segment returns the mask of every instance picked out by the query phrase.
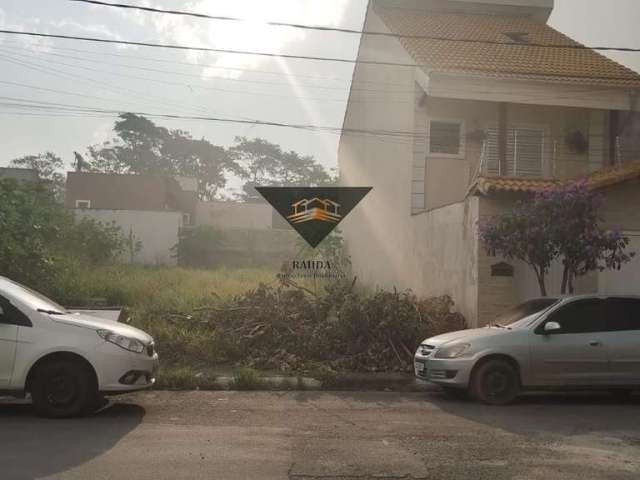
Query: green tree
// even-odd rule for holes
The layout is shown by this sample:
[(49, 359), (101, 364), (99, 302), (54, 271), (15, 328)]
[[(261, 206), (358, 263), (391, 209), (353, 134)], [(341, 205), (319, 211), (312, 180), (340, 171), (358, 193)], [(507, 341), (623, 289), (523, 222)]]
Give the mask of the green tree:
[(41, 182), (20, 182), (10, 179), (0, 180), (0, 274), (46, 291), (57, 276), (72, 261), (91, 265), (112, 261), (121, 253), (125, 241), (117, 227), (86, 219), (76, 222), (72, 214), (57, 202), (51, 189)]
[(102, 144), (89, 147), (88, 170), (111, 173), (151, 174), (193, 177), (198, 179), (198, 196), (204, 200), (212, 199), (226, 186), (226, 173), (239, 173), (240, 169), (225, 148), (214, 145), (205, 139), (195, 139), (187, 132), (179, 129), (171, 130), (157, 125), (145, 117), (129, 113), (125, 113), (120, 115), (114, 126), (115, 138)]
[(62, 159), (54, 153), (48, 151), (34, 155), (29, 155), (17, 158), (11, 161), (11, 166), (22, 168), (28, 168), (37, 171), (39, 179), (49, 184), (57, 198), (61, 199), (64, 193), (65, 181), (65, 165)]
[(248, 139), (244, 137), (236, 137), (236, 145), (230, 148), (230, 154), (242, 168), (240, 176), (245, 182), (241, 197), (246, 201), (259, 201), (262, 197), (255, 191), (255, 186), (263, 185), (278, 186), (317, 186), (334, 184), (335, 180), (322, 165), (316, 162), (313, 157), (301, 155), (293, 151), (284, 151), (277, 145), (260, 138)]
[(103, 223), (90, 218), (79, 218), (75, 222), (67, 216), (65, 223), (65, 228), (62, 233), (63, 243), (63, 253), (91, 265), (101, 265), (112, 263), (117, 260), (128, 247), (127, 242), (120, 227), (113, 222), (109, 223)]

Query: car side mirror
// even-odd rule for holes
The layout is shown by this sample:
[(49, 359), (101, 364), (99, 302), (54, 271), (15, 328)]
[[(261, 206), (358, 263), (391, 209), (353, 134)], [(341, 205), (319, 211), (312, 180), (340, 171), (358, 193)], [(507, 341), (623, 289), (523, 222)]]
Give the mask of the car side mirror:
[(558, 322), (550, 321), (545, 324), (544, 329), (544, 333), (546, 334), (550, 334), (559, 332), (562, 328), (560, 324)]

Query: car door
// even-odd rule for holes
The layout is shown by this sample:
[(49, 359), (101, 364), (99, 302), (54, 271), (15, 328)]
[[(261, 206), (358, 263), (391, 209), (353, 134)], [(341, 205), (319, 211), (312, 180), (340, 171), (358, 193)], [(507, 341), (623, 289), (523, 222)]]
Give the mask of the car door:
[[(606, 383), (610, 375), (606, 348), (603, 336), (604, 327), (603, 307), (604, 302), (600, 299), (578, 299), (563, 305), (549, 314), (546, 318), (533, 332), (530, 351), (533, 383), (538, 386), (586, 386)], [(561, 328), (557, 331), (546, 333), (543, 326), (550, 322), (557, 322)]]
[(640, 385), (640, 299), (620, 297), (612, 297), (605, 300), (605, 320), (607, 331), (604, 338), (611, 372), (611, 384), (616, 385)]
[(0, 297), (0, 389), (8, 387), (11, 381), (14, 366), (17, 344), (18, 326), (12, 323), (9, 310), (6, 305), (8, 303), (4, 298)]

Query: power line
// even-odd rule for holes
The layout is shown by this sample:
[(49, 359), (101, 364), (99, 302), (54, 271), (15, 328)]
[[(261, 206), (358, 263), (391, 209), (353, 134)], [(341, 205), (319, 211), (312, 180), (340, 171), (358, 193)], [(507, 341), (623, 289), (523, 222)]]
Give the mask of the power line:
[[(343, 99), (324, 97), (314, 97), (298, 96), (283, 94), (277, 94), (266, 92), (261, 92), (241, 90), (234, 90), (216, 87), (205, 86), (196, 84), (188, 84), (151, 77), (147, 77), (115, 72), (109, 70), (93, 68), (81, 65), (75, 65), (67, 63), (50, 60), (48, 61), (54, 64), (98, 73), (144, 81), (193, 89), (200, 89), (232, 94), (280, 98), (306, 100), (311, 100), (325, 102), (333, 102), (346, 103), (346, 97)], [(3, 53), (0, 58), (10, 58), (15, 60), (15, 57), (7, 56)]]
[[(74, 36), (23, 31), (0, 29), (0, 33), (35, 37), (52, 38), (111, 44), (117, 44), (179, 50), (190, 50), (245, 55), (262, 56), (272, 58), (278, 58), (357, 64), (387, 66), (416, 68), (414, 67), (429, 67), (429, 65), (412, 63), (389, 62), (369, 60), (354, 60), (342, 58), (268, 53), (242, 50), (218, 49), (207, 47), (203, 47), (156, 43), (119, 40), (90, 37)], [(624, 81), (633, 80), (631, 76), (622, 77), (585, 75), (583, 76), (534, 72), (514, 71), (512, 72), (498, 72), (502, 74), (524, 75), (533, 74), (543, 77), (574, 78), (581, 78), (587, 80), (619, 80)]]
[[(317, 75), (309, 75), (294, 73), (277, 72), (275, 71), (250, 68), (234, 67), (223, 66), (196, 62), (190, 62), (136, 55), (131, 55), (91, 50), (68, 48), (52, 45), (46, 45), (47, 50), (56, 50), (97, 55), (105, 55), (109, 56), (154, 62), (193, 66), (204, 68), (252, 73), (270, 75), (315, 79), (325, 81), (349, 82), (349, 78), (330, 77)], [(44, 50), (36, 50), (32, 48), (21, 47), (22, 43), (15, 41), (8, 41), (4, 43), (13, 45), (17, 48), (31, 52), (48, 53)], [(362, 83), (379, 83), (393, 85), (399, 85), (394, 83), (368, 81)]]
[[(308, 124), (300, 124), (252, 119), (221, 117), (216, 115), (208, 116), (181, 115), (175, 114), (142, 112), (138, 111), (128, 111), (127, 113), (153, 118), (159, 118), (212, 121), (212, 122), (271, 126), (337, 134), (349, 134), (409, 140), (418, 139), (422, 141), (428, 141), (430, 136), (419, 131), (411, 131), (376, 129), (366, 129), (346, 128)], [(64, 103), (50, 102), (20, 98), (0, 96), (0, 106), (58, 112), (119, 115), (126, 112), (121, 110), (92, 107)], [(590, 137), (605, 137), (605, 135), (590, 135)]]
[[(134, 96), (132, 101), (136, 103), (142, 103), (155, 105), (159, 104), (185, 111), (191, 111), (184, 102), (179, 103), (170, 101), (165, 98), (147, 94), (136, 90), (125, 87), (115, 87), (113, 84), (74, 73), (73, 74), (52, 68), (47, 66), (43, 66), (9, 56), (0, 54), (0, 60), (1, 60), (33, 70), (67, 80), (72, 80), (99, 86), (104, 89), (121, 96), (124, 92)], [(196, 105), (191, 105), (194, 108), (202, 113), (206, 113), (206, 109)]]
[[(47, 55), (86, 62), (94, 63), (150, 72), (186, 77), (197, 78), (202, 78), (202, 74), (183, 72), (179, 72), (171, 70), (152, 68), (122, 63), (106, 62), (103, 60), (94, 59), (45, 51), (37, 51)], [(277, 86), (292, 87), (291, 82), (283, 82), (256, 80), (252, 80), (212, 75), (207, 75), (207, 78), (225, 81), (263, 85), (272, 85)], [(348, 85), (341, 87), (301, 83), (295, 85), (296, 87), (327, 90), (331, 90), (348, 93), (349, 89)], [(351, 91), (358, 91), (378, 93), (413, 93), (413, 90), (386, 90), (367, 88), (353, 87)], [(21, 50), (33, 52), (33, 49), (21, 48)], [(389, 85), (407, 86), (399, 83), (388, 84)], [(11, 53), (15, 53), (7, 48), (4, 52)], [(206, 65), (190, 64), (191, 65), (197, 65), (206, 68)], [(63, 62), (58, 64), (66, 65)], [(0, 51), (2, 49), (0, 43)]]
[[(330, 77), (319, 75), (313, 75), (266, 70), (253, 68), (231, 67), (204, 63), (167, 59), (162, 59), (154, 57), (135, 55), (131, 55), (109, 52), (105, 52), (93, 50), (87, 50), (64, 47), (53, 45), (47, 45), (45, 50), (39, 50), (23, 47), (21, 42), (13, 41), (8, 41), (4, 43), (13, 45), (17, 48), (30, 52), (49, 53), (48, 50), (55, 50), (104, 56), (108, 56), (153, 62), (191, 66), (221, 70), (236, 71), (245, 73), (249, 73), (290, 77), (306, 78), (324, 81), (344, 82), (349, 83), (351, 78)], [(361, 84), (371, 84), (395, 86), (405, 86), (405, 84), (394, 82), (389, 82), (370, 80), (360, 80), (352, 83)]]
[[(186, 115), (129, 111), (128, 113), (148, 117), (181, 119), (210, 121), (214, 122), (270, 126), (342, 134), (340, 133), (351, 133), (404, 138), (412, 138), (417, 132), (386, 130), (375, 130), (359, 129), (324, 126), (309, 124), (299, 124), (251, 119), (229, 118), (214, 116), (208, 116)], [(34, 100), (22, 98), (8, 97), (0, 97), (0, 100), (5, 100), (9, 102), (3, 102), (3, 106), (32, 108), (45, 110), (54, 107), (60, 110), (66, 111), (115, 114), (125, 113), (121, 110), (107, 109), (70, 104)]]
[[(617, 51), (624, 52), (640, 52), (640, 48), (601, 46), (590, 47), (579, 44), (547, 44), (535, 42), (520, 43), (492, 40), (483, 40), (464, 38), (453, 38), (444, 36), (426, 35), (408, 35), (385, 32), (369, 31), (335, 27), (268, 21), (264, 21), (266, 25), (281, 27), (287, 27), (299, 29), (362, 35), (409, 39), (422, 39), (440, 41), (450, 41), (457, 42), (526, 47), (538, 47), (583, 50)], [(194, 17), (204, 19), (223, 21), (246, 22), (244, 18), (228, 16), (215, 16), (202, 13), (165, 9), (120, 3), (113, 3), (96, 0), (68, 0), (73, 2), (84, 3), (108, 7), (143, 11), (155, 13)]]
[[(100, 52), (93, 50), (84, 50), (54, 46), (48, 46), (46, 51), (36, 50), (19, 46), (21, 44), (14, 42), (17, 48), (31, 53), (36, 52), (41, 53), (95, 63), (106, 63), (110, 65), (148, 70), (142, 67), (135, 67), (127, 64), (109, 63), (100, 60), (88, 59), (84, 57), (77, 57), (70, 55), (54, 54), (48, 49), (74, 52), (97, 55), (108, 55), (123, 58), (128, 58), (138, 60), (174, 64), (188, 65), (192, 66), (238, 70), (251, 73), (260, 73), (276, 75), (297, 76), (335, 81), (349, 81), (346, 79), (318, 76), (289, 74), (281, 72), (227, 67), (220, 67), (213, 65), (154, 58), (145, 56), (133, 55), (117, 54), (109, 52)], [(384, 96), (394, 93), (414, 93), (414, 90), (392, 90), (362, 89), (354, 86), (350, 91), (362, 91), (379, 93)], [(407, 87), (405, 83), (391, 82), (365, 81), (357, 81), (353, 83), (365, 83), (394, 86)], [(355, 103), (371, 102), (384, 99), (380, 97), (357, 100), (351, 99), (350, 102)], [(621, 77), (589, 77), (581, 77), (583, 78), (609, 80), (624, 79)], [(155, 71), (169, 74), (182, 75), (182, 73), (164, 70), (148, 69), (150, 71)], [(538, 94), (531, 94), (531, 98), (548, 98), (548, 95)], [(195, 85), (190, 84), (182, 84), (186, 88), (190, 88)], [(595, 89), (590, 91), (594, 94), (598, 94), (601, 91)], [(311, 85), (302, 84), (299, 86), (310, 87), (316, 87)], [(395, 100), (396, 103), (406, 103), (405, 101)], [(484, 91), (475, 91), (478, 93), (493, 93)], [(519, 72), (522, 74), (535, 73), (533, 72)], [(73, 65), (74, 68), (87, 68)], [(559, 100), (567, 96), (558, 96)], [(112, 71), (107, 73), (115, 75)], [(100, 70), (101, 73), (106, 71)]]
[(319, 61), (327, 61), (352, 64), (359, 63), (368, 63), (397, 66), (415, 66), (415, 64), (409, 64), (363, 61), (357, 62), (350, 59), (284, 54), (279, 54), (241, 50), (221, 49), (199, 46), (190, 46), (149, 42), (144, 42), (109, 39), (92, 37), (76, 36), (56, 34), (49, 34), (37, 32), (0, 29), (0, 33), (7, 34), (46, 38), (51, 38), (111, 44), (115, 44), (179, 50), (199, 51), (231, 54), (261, 56), (275, 58), (280, 58)]

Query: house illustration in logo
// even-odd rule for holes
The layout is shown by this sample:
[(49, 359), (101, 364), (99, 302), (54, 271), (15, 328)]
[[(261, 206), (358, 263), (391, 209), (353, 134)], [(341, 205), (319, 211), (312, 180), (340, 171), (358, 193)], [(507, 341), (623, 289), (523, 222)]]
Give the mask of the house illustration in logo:
[(316, 220), (331, 223), (339, 223), (342, 217), (337, 211), (341, 205), (328, 199), (322, 199), (315, 197), (309, 200), (305, 199), (301, 200), (292, 204), (293, 213), (286, 217), (292, 223), (301, 223)]

